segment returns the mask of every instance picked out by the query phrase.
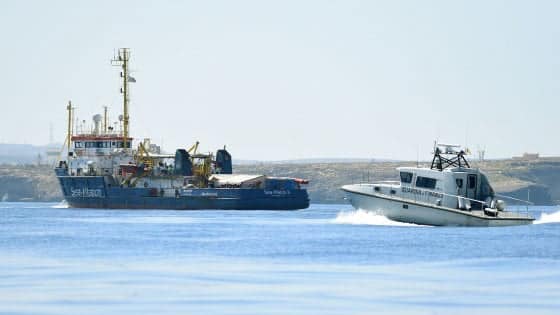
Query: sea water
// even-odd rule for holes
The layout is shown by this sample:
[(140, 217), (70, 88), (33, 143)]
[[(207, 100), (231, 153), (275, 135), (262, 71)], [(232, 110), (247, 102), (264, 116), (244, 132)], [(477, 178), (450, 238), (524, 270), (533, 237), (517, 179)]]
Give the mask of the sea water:
[(0, 203), (0, 314), (491, 314), (560, 314), (560, 209), (553, 207), (534, 207), (530, 209), (539, 218), (535, 224), (527, 226), (488, 228), (429, 227), (394, 222), (363, 210), (353, 210), (349, 205), (312, 205), (309, 209), (291, 212), (269, 211), (192, 211), (67, 209), (64, 205), (41, 203)]

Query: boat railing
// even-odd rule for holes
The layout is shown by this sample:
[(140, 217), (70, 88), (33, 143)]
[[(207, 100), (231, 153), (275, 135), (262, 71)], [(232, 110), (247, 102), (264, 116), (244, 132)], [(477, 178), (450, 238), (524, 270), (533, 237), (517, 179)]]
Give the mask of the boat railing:
[[(508, 196), (503, 195), (495, 194), (496, 197), (507, 199), (523, 203), (525, 206), (526, 211), (525, 211), (527, 216), (529, 216), (529, 207), (530, 205), (534, 205), (534, 203), (527, 200), (524, 200)], [(519, 209), (517, 212), (519, 213)]]
[(381, 184), (395, 185), (400, 184), (400, 181), (375, 181), (377, 182), (369, 183), (359, 183), (356, 185), (365, 186), (372, 186), (376, 185)]
[(400, 185), (400, 181), (378, 181), (371, 184), (387, 184), (394, 185), (392, 184), (398, 185), (396, 184)]
[[(467, 200), (472, 203), (476, 203), (480, 204), (482, 208), (489, 205), (487, 202), (471, 198), (466, 197), (461, 195), (445, 193), (445, 192), (434, 190), (425, 189), (414, 187), (415, 190), (418, 190), (423, 192), (427, 192), (439, 194), (445, 197), (449, 197), (452, 199), (457, 199), (457, 201), (461, 200)], [(414, 194), (415, 198), (418, 197), (416, 196), (418, 195)]]
[[(480, 204), (482, 209), (486, 207), (490, 207), (490, 204), (488, 202), (466, 197), (461, 195), (454, 194), (450, 194), (443, 192), (435, 190), (423, 189), (424, 188), (411, 187), (413, 190), (422, 192), (422, 194), (414, 194), (414, 201), (428, 202), (426, 200), (430, 197), (434, 198), (435, 197), (424, 193), (436, 193), (446, 197), (449, 197), (458, 201), (462, 199), (467, 200), (472, 203), (476, 203)], [(375, 186), (375, 184), (388, 184), (392, 191), (396, 188), (402, 187), (399, 181), (382, 181), (371, 184), (359, 184), (362, 185)], [(513, 200), (525, 203), (526, 205), (525, 216), (530, 217), (528, 205), (534, 205), (531, 202), (507, 196), (499, 195), (496, 194), (495, 197)], [(514, 210), (516, 214), (520, 215), (522, 214), (518, 207)], [(512, 213), (514, 211), (508, 210)], [(391, 185), (394, 184), (399, 184), (397, 185)], [(428, 196), (428, 198), (425, 197)]]
[(527, 200), (518, 199), (513, 197), (502, 195), (495, 194), (495, 196), (501, 198), (508, 199), (516, 201), (521, 202), (527, 205), (534, 205), (534, 203)]

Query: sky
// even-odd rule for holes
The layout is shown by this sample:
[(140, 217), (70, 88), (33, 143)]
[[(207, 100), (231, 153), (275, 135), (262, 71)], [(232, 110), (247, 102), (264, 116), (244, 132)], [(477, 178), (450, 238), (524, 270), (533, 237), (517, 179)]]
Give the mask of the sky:
[(169, 151), (200, 141), (203, 152), (226, 146), (235, 159), (270, 160), (329, 158), (429, 159), (434, 140), (465, 145), (474, 152), (484, 148), (487, 158), (502, 158), (534, 151), (546, 156), (560, 155), (557, 122), (560, 116), (560, 1), (227, 1), (1, 1), (0, 6), (0, 109), (0, 143), (46, 144), (49, 140), (49, 124), (53, 125), (54, 137), (57, 142), (64, 142), (66, 126), (66, 103), (72, 99), (78, 118), (89, 120), (107, 104), (112, 121), (122, 112), (118, 69), (109, 64), (116, 48), (129, 47), (132, 52), (131, 67), (137, 82), (131, 85), (131, 133), (136, 139), (150, 138)]

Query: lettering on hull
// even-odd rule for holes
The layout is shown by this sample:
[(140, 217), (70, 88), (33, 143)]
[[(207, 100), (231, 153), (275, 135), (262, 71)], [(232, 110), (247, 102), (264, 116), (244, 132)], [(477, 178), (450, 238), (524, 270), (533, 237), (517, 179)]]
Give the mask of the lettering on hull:
[(266, 195), (290, 195), (291, 193), (290, 191), (284, 190), (265, 190), (264, 193)]
[(78, 188), (77, 188), (75, 189), (71, 189), (72, 197), (78, 197), (97, 198), (104, 198), (103, 193), (101, 189)]
[(443, 198), (443, 194), (431, 191), (422, 190), (409, 187), (402, 187), (401, 190), (404, 193), (412, 193), (418, 195), (434, 197), (439, 198)]
[(180, 195), (182, 196), (193, 197), (218, 197), (218, 193), (216, 192), (202, 192), (198, 193), (191, 189), (187, 189), (189, 190), (183, 190)]

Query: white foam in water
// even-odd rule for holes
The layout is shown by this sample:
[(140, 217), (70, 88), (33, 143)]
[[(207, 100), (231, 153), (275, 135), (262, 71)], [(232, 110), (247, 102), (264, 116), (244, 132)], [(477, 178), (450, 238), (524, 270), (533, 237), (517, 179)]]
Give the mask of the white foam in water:
[(58, 204), (51, 206), (51, 208), (68, 208), (68, 205), (66, 201), (64, 200), (62, 201)]
[(421, 225), (418, 225), (409, 223), (405, 223), (393, 221), (389, 219), (384, 216), (365, 210), (360, 209), (353, 211), (345, 211), (339, 212), (333, 222), (339, 224), (366, 225), (389, 226), (413, 226), (417, 227)]
[(556, 211), (558, 212), (550, 213), (542, 213), (540, 218), (536, 220), (535, 220), (533, 224), (539, 224), (556, 223), (560, 223), (560, 211)]

